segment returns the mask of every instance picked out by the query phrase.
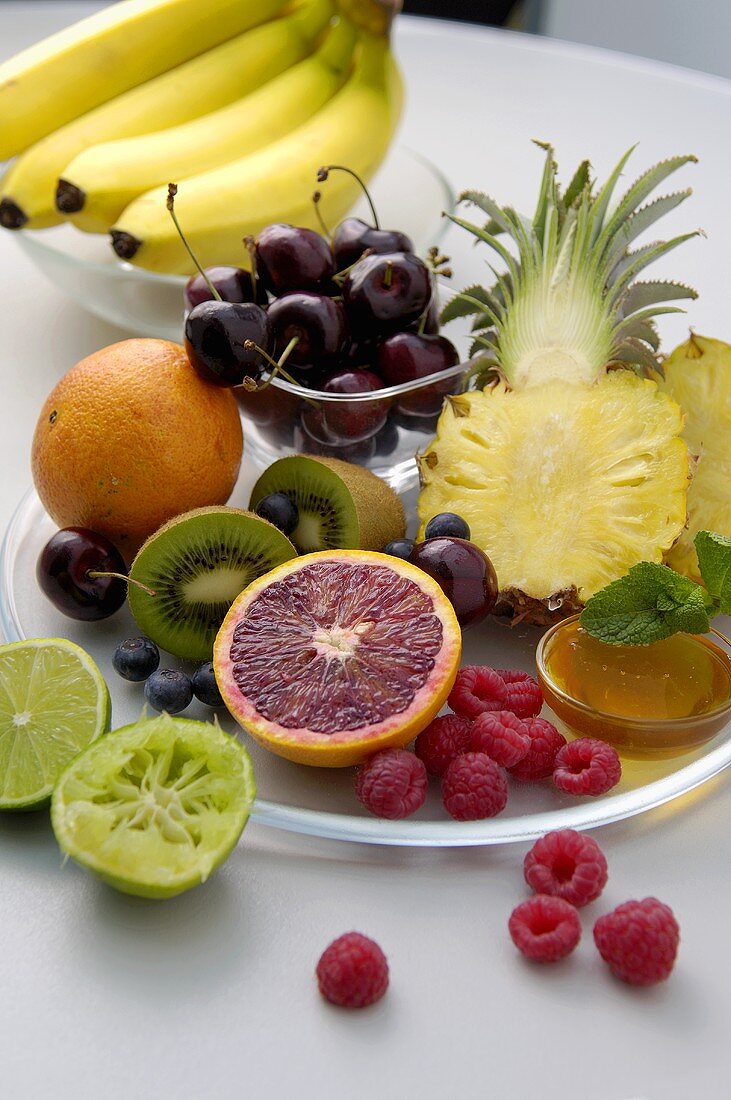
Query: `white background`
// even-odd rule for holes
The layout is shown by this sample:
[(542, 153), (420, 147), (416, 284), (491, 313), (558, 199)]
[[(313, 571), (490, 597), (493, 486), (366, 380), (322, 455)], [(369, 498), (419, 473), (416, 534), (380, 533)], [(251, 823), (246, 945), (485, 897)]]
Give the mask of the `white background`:
[[(227, 865), (206, 887), (159, 906), (117, 895), (70, 865), (62, 869), (45, 814), (0, 818), (0, 1088), (4, 1096), (69, 1100), (184, 1097), (411, 1098), (491, 1097), (500, 1100), (721, 1100), (729, 1095), (729, 885), (731, 787), (724, 776), (670, 807), (597, 833), (610, 861), (607, 893), (584, 915), (585, 939), (572, 959), (554, 968), (538, 969), (520, 960), (506, 935), (507, 914), (522, 897), (522, 847), (442, 852), (385, 850), (287, 837), (251, 825)], [(403, 20), (398, 38), (410, 95), (402, 140), (434, 158), (458, 186), (480, 186), (521, 207), (534, 195), (540, 165), (528, 138), (552, 138), (567, 170), (588, 152), (603, 172), (628, 144), (641, 138), (638, 167), (675, 152), (699, 152), (694, 212), (685, 207), (679, 225), (703, 224), (710, 239), (689, 245), (669, 269), (703, 292), (691, 318), (699, 331), (731, 340), (728, 269), (731, 96), (719, 81), (475, 29)], [(29, 480), (28, 449), (38, 409), (57, 378), (81, 356), (121, 336), (48, 289), (4, 231), (0, 236), (0, 295), (2, 346), (0, 521), (4, 524)], [(662, 988), (635, 992), (610, 980), (591, 943), (592, 918), (625, 899), (655, 894), (673, 906), (682, 926), (682, 947), (676, 973)], [(374, 936), (389, 954), (393, 985), (381, 1005), (361, 1014), (337, 1012), (319, 1001), (312, 974), (317, 957), (330, 938), (353, 927)], [(7, 54), (89, 9), (89, 4), (0, 3), (1, 51)], [(451, 252), (464, 279), (480, 272), (474, 252), (456, 238)], [(664, 326), (670, 342), (683, 332), (679, 323)]]

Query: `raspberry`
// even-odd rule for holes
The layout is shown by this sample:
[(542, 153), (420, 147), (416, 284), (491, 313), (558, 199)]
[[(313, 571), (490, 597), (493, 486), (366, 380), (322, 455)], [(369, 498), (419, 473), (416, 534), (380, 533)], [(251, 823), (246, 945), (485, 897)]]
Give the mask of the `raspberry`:
[(530, 735), (523, 722), (509, 711), (484, 712), (476, 718), (472, 727), (470, 746), (471, 751), (485, 753), (501, 766), (510, 767), (519, 763), (526, 755), (530, 746)]
[(506, 692), (505, 707), (521, 719), (536, 717), (540, 713), (544, 700), (540, 685), (536, 679), (522, 670), (508, 670), (498, 669), (497, 672), (506, 686)]
[(501, 676), (493, 669), (486, 666), (466, 666), (459, 671), (448, 700), (450, 708), (457, 714), (466, 718), (473, 719), (483, 712), (504, 710), (506, 704), (507, 688)]
[(472, 724), (468, 719), (455, 715), (446, 715), (437, 718), (416, 738), (415, 753), (424, 763), (428, 772), (436, 776), (442, 776), (453, 759), (469, 750)]
[(386, 749), (375, 754), (357, 770), (355, 782), (356, 795), (363, 805), (374, 815), (389, 819), (401, 819), (410, 815), (422, 806), (426, 798), (428, 779), (424, 763), (412, 753), (402, 749)]
[(442, 791), (444, 807), (453, 818), (460, 821), (479, 820), (495, 816), (505, 808), (508, 793), (505, 772), (485, 753), (468, 752), (455, 758), (449, 766), (442, 780)]
[(560, 749), (556, 757), (553, 778), (555, 785), (562, 791), (575, 795), (588, 795), (597, 796), (605, 793), (617, 784), (621, 777), (621, 764), (615, 748), (600, 740), (586, 737), (570, 742)]
[(601, 955), (617, 978), (634, 985), (650, 985), (666, 979), (673, 969), (679, 942), (679, 926), (670, 907), (650, 896), (640, 901), (632, 900), (620, 905), (613, 911), (599, 918), (594, 927), (594, 940)]
[(583, 906), (596, 899), (601, 893), (607, 881), (607, 863), (603, 853), (596, 842), (590, 837), (569, 829), (551, 832), (538, 840), (527, 854), (524, 861), (524, 873), (527, 884), (537, 893), (558, 897), (577, 907)]
[(317, 965), (316, 972), (320, 992), (329, 1001), (337, 1006), (358, 1008), (367, 1006), (379, 1000), (388, 988), (389, 974), (387, 959), (378, 944), (358, 932), (350, 932), (340, 936), (325, 949)]
[(530, 735), (531, 740), (527, 754), (519, 763), (510, 769), (510, 774), (516, 779), (523, 781), (536, 781), (548, 778), (553, 774), (556, 757), (559, 751), (568, 742), (553, 724), (541, 718), (531, 718), (522, 720)]
[(565, 957), (573, 951), (581, 938), (581, 927), (577, 910), (561, 898), (538, 894), (523, 902), (514, 909), (509, 919), (509, 932), (516, 947), (528, 958), (534, 961), (544, 963), (554, 962)]

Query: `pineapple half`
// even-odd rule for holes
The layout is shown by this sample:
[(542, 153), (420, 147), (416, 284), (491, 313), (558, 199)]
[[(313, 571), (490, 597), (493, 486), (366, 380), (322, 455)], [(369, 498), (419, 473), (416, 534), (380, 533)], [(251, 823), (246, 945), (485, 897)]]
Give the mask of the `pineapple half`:
[(693, 334), (687, 341), (676, 349), (665, 361), (662, 388), (679, 403), (685, 415), (684, 437), (692, 455), (697, 457), (695, 472), (688, 494), (688, 524), (668, 556), (668, 564), (697, 581), (701, 581), (693, 539), (699, 530), (709, 530), (731, 537), (731, 344)]
[(503, 267), (491, 288), (471, 287), (456, 296), (443, 311), (442, 321), (473, 315), (475, 372), (483, 388), (448, 400), (437, 427), (437, 438), (419, 459), (422, 488), (418, 505), (422, 526), (439, 511), (456, 511), (469, 521), (473, 540), (488, 554), (496, 568), (504, 609), (535, 622), (547, 623), (579, 609), (592, 594), (642, 560), (661, 562), (684, 528), (690, 465), (678, 403), (658, 388), (658, 339), (652, 318), (679, 309), (662, 303), (696, 296), (694, 290), (672, 281), (637, 282), (637, 273), (695, 233), (630, 249), (639, 234), (690, 195), (689, 189), (644, 203), (660, 182), (694, 157), (674, 157), (646, 171), (612, 207), (611, 198), (631, 149), (597, 191), (585, 161), (562, 193), (551, 146), (545, 146), (546, 162), (536, 211), (531, 221), (479, 192), (466, 192), (460, 200), (477, 206), (491, 219), (482, 227), (454, 216), (452, 220), (497, 252)]

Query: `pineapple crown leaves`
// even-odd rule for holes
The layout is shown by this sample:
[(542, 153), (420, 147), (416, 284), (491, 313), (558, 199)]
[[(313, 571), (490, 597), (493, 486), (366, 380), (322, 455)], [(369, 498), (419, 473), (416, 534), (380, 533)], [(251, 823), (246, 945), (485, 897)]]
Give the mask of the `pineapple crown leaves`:
[(731, 614), (731, 539), (716, 533), (701, 530), (694, 539), (703, 586), (663, 565), (644, 561), (633, 566), (628, 573), (595, 594), (587, 603), (580, 617), (580, 623), (589, 634), (608, 644), (619, 645), (648, 645), (679, 632), (706, 633), (711, 630), (711, 620), (717, 614)]
[(546, 155), (535, 212), (531, 220), (480, 191), (464, 191), (459, 202), (479, 208), (489, 219), (480, 226), (455, 213), (448, 218), (490, 248), (503, 263), (502, 273), (491, 267), (494, 281), (490, 287), (468, 286), (444, 307), (442, 322), (470, 316), (475, 337), (470, 354), (485, 356), (513, 387), (557, 377), (570, 381), (593, 381), (611, 364), (626, 366), (644, 373), (657, 372), (659, 343), (652, 319), (662, 314), (680, 312), (679, 306), (664, 304), (697, 297), (695, 290), (675, 281), (636, 281), (639, 274), (650, 264), (698, 233), (692, 232), (631, 248), (638, 237), (692, 194), (689, 188), (651, 199), (652, 192), (676, 170), (697, 160), (694, 156), (672, 157), (646, 170), (613, 205), (613, 195), (633, 148), (626, 152), (603, 185), (597, 189), (588, 161), (583, 161), (562, 191), (552, 146), (537, 142)]

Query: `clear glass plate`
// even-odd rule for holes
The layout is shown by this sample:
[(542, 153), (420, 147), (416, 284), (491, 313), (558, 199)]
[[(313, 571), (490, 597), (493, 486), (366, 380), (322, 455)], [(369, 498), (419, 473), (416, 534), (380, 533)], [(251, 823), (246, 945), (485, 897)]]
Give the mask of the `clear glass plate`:
[[(353, 769), (320, 769), (298, 766), (268, 753), (246, 738), (253, 755), (259, 793), (251, 818), (268, 826), (300, 833), (353, 842), (422, 847), (468, 846), (530, 841), (557, 827), (592, 828), (650, 810), (690, 791), (731, 765), (731, 726), (700, 749), (674, 759), (655, 762), (625, 761), (622, 783), (605, 797), (575, 800), (553, 789), (550, 783), (528, 784), (511, 783), (508, 806), (501, 816), (485, 821), (462, 823), (449, 820), (440, 804), (438, 784), (433, 780), (426, 804), (414, 817), (402, 822), (389, 822), (369, 816), (358, 803), (353, 792)], [(32, 490), (21, 501), (9, 525), (0, 553), (0, 625), (7, 641), (40, 636), (66, 636), (90, 651), (109, 683), (113, 702), (113, 728), (135, 720), (143, 709), (142, 685), (126, 683), (115, 674), (110, 661), (117, 642), (138, 632), (126, 608), (110, 619), (96, 624), (78, 623), (61, 615), (44, 597), (35, 582), (35, 564), (40, 550), (55, 528)], [(542, 631), (524, 626), (512, 628), (494, 619), (466, 633), (464, 663), (483, 663), (534, 670), (535, 646)], [(211, 712), (195, 701), (184, 715), (210, 718)], [(163, 656), (162, 667), (185, 667), (181, 661)], [(247, 504), (235, 495), (232, 504)], [(221, 723), (234, 728), (229, 719)]]
[[(15, 231), (13, 238), (44, 275), (59, 290), (94, 315), (139, 335), (165, 338), (179, 343), (182, 325), (184, 276), (156, 274), (117, 259), (106, 235), (82, 233), (67, 223), (47, 229)], [(416, 251), (422, 255), (441, 238), (447, 226), (441, 212), (453, 210), (455, 199), (453, 188), (437, 166), (419, 154), (402, 146), (393, 146), (372, 182), (371, 189), (382, 225), (399, 227), (412, 238)], [(351, 212), (356, 216), (369, 216), (365, 201), (360, 199)], [(236, 255), (232, 255), (229, 262), (237, 263)]]

